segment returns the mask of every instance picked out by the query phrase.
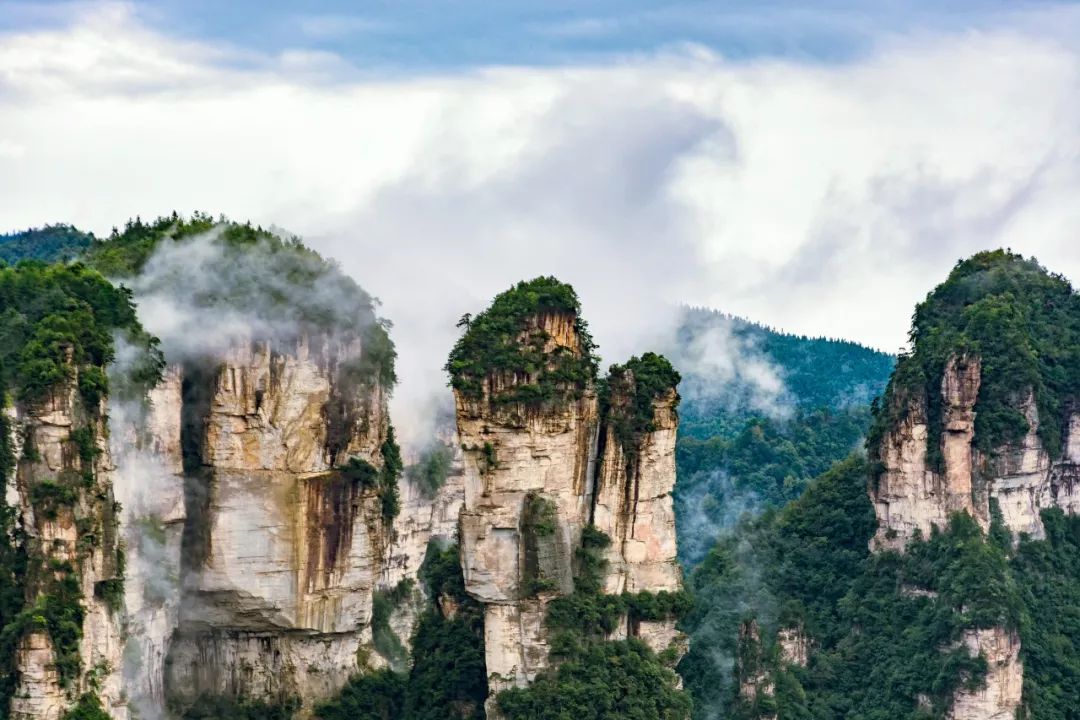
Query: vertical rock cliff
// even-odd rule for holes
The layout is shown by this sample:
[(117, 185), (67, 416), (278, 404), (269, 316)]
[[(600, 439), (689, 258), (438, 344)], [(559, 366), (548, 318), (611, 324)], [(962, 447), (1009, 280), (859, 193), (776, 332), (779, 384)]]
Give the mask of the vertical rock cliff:
[[(1001, 251), (981, 254), (958, 264), (946, 283), (938, 287), (916, 310), (912, 353), (902, 357), (876, 417), (870, 444), (871, 457), (879, 466), (870, 491), (879, 526), (870, 546), (877, 550), (904, 550), (912, 541), (948, 527), (950, 515), (969, 514), (986, 533), (995, 527), (1036, 538), (1045, 536), (1040, 512), (1053, 507), (1073, 514), (1078, 505), (1080, 422), (1076, 412), (1076, 378), (1080, 376), (1076, 339), (1068, 334), (1076, 327), (1077, 301), (1068, 284), (1031, 261)], [(982, 656), (988, 664), (985, 685), (977, 690), (960, 690), (955, 697), (950, 718), (1013, 718), (1022, 704), (1023, 671), (1020, 637), (1015, 627), (975, 625), (964, 632), (961, 643), (972, 656)]]
[[(381, 450), (390, 440), (385, 408), (385, 391), (377, 383), (336, 405), (337, 366), (350, 350), (326, 342), (313, 349), (305, 338), (281, 353), (265, 342), (234, 349), (211, 368), (188, 365), (182, 377), (181, 430), (185, 476), (185, 521), (181, 554), (183, 600), (166, 664), (166, 685), (170, 699), (189, 702), (205, 694), (289, 701), (325, 697), (339, 688), (358, 667), (357, 653), (370, 638), (371, 601), (388, 544), (391, 517), (385, 514), (376, 475), (386, 465)], [(358, 462), (368, 476), (341, 469), (348, 458)]]
[[(466, 591), (484, 606), (486, 660), (491, 698), (506, 688), (525, 686), (550, 665), (551, 637), (545, 618), (552, 599), (573, 592), (584, 528), (591, 527), (609, 537), (601, 588), (610, 593), (681, 589), (681, 575), (677, 564), (672, 501), (677, 374), (658, 355), (615, 369), (598, 393), (593, 347), (571, 288), (544, 277), (501, 294), (484, 314), (463, 320), (466, 330), (447, 363), (455, 392), (458, 432), (465, 459), (465, 501), (461, 516), (462, 559)], [(640, 637), (659, 651), (678, 639), (672, 620), (622, 622), (621, 636)], [(667, 374), (649, 374), (650, 384), (635, 376), (635, 370), (652, 371), (661, 364)], [(488, 701), (488, 715), (497, 716), (496, 703)]]
[(117, 533), (118, 519), (111, 484), (111, 465), (106, 442), (106, 426), (100, 407), (88, 406), (78, 392), (78, 374), (68, 348), (66, 362), (71, 370), (70, 379), (54, 385), (44, 397), (33, 402), (17, 404), (12, 415), (17, 460), (13, 485), (15, 505), (25, 539), (29, 564), (23, 587), (29, 614), (13, 660), (18, 678), (10, 709), (12, 719), (60, 718), (83, 694), (94, 692), (105, 710), (114, 718), (127, 718), (126, 700), (120, 676), (123, 643), (121, 623), (124, 562), (124, 552)]

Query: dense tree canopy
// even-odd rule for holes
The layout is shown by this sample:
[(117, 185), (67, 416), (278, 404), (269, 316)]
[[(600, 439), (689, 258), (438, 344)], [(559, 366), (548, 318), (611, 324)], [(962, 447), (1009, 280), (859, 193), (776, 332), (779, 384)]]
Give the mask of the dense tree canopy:
[(12, 265), (21, 260), (38, 260), (49, 263), (76, 259), (94, 240), (93, 235), (80, 231), (71, 225), (57, 224), (6, 234), (0, 234), (0, 260)]
[[(580, 303), (572, 287), (551, 277), (541, 277), (530, 281), (523, 281), (497, 296), (488, 309), (474, 317), (463, 317), (464, 333), (452, 349), (446, 367), (452, 387), (465, 397), (476, 400), (482, 397), (484, 380), (492, 375), (508, 380), (509, 386), (500, 388), (489, 400), (497, 404), (523, 403), (535, 407), (554, 401), (579, 397), (596, 378), (597, 360), (594, 354), (595, 347), (584, 320), (580, 316)], [(549, 337), (538, 321), (551, 315), (570, 319), (580, 346), (576, 351), (566, 347), (548, 348)]]

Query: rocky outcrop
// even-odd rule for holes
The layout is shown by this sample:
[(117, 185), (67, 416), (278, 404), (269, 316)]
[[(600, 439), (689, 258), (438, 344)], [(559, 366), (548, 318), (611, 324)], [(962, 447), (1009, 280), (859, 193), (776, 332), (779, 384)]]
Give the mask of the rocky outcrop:
[(14, 661), (17, 683), (8, 715), (15, 720), (59, 719), (84, 693), (95, 692), (107, 713), (119, 720), (129, 717), (121, 679), (122, 652), (121, 599), (124, 556), (117, 532), (117, 510), (111, 486), (112, 465), (106, 442), (106, 421), (101, 407), (86, 406), (78, 390), (78, 371), (68, 356), (70, 378), (54, 386), (41, 401), (17, 403), (9, 416), (12, 425), (16, 466), (7, 492), (23, 534), (30, 568), (24, 582), (26, 608), (31, 609), (16, 648)]
[[(464, 502), (460, 523), (463, 570), (467, 592), (484, 605), (486, 658), (490, 693), (531, 681), (548, 663), (547, 633), (544, 627), (547, 600), (556, 592), (570, 592), (573, 587), (572, 549), (577, 546), (583, 526), (589, 522), (598, 427), (598, 406), (595, 391), (587, 391), (580, 399), (536, 410), (516, 406), (498, 407), (487, 401), (508, 379), (495, 377), (485, 380), (485, 398), (477, 402), (457, 395), (457, 428), (464, 455)], [(571, 317), (550, 315), (540, 323), (552, 346), (580, 352)], [(550, 503), (550, 516), (544, 519), (549, 531), (540, 533), (525, 523), (526, 506), (531, 503)]]
[(944, 528), (952, 512), (966, 511), (987, 530), (991, 521), (991, 500), (996, 501), (1006, 526), (1015, 534), (1026, 533), (1035, 538), (1044, 537), (1040, 511), (1056, 506), (1071, 514), (1080, 508), (1080, 414), (1068, 412), (1062, 458), (1051, 459), (1038, 434), (1040, 423), (1034, 396), (1030, 392), (1015, 405), (1028, 422), (1028, 431), (1019, 441), (1002, 446), (985, 455), (974, 448), (974, 410), (979, 391), (981, 365), (977, 357), (953, 357), (946, 366), (941, 388), (942, 409), (941, 464), (938, 469), (928, 460), (927, 440), (929, 429), (926, 400), (913, 397), (907, 413), (889, 430), (880, 445), (879, 459), (883, 468), (871, 493), (880, 526), (871, 545), (878, 549), (903, 549), (917, 531), (927, 538), (933, 526)]
[(760, 629), (757, 622), (751, 619), (740, 624), (737, 644), (738, 656), (735, 661), (735, 673), (738, 686), (738, 704), (744, 716), (753, 717), (759, 720), (776, 720), (777, 716), (773, 702), (776, 686), (767, 663), (760, 636)]
[(957, 694), (948, 717), (952, 720), (1012, 720), (1021, 704), (1023, 685), (1023, 668), (1019, 658), (1020, 640), (1016, 632), (998, 628), (966, 630), (962, 641), (972, 656), (982, 655), (987, 663), (987, 672), (984, 684), (977, 690), (961, 689)]
[(806, 667), (809, 658), (810, 648), (810, 643), (804, 628), (801, 624), (797, 626), (781, 628), (777, 633), (777, 641), (781, 661), (791, 665)]
[[(1027, 421), (1028, 429), (1022, 438), (982, 454), (975, 443), (975, 408), (981, 382), (979, 357), (955, 356), (947, 362), (941, 387), (942, 421), (939, 465), (928, 460), (928, 399), (912, 397), (906, 414), (888, 430), (880, 445), (878, 458), (883, 469), (870, 490), (879, 525), (871, 544), (873, 548), (902, 550), (917, 533), (927, 538), (934, 527), (946, 528), (950, 514), (966, 511), (987, 531), (992, 521), (994, 505), (1000, 510), (1002, 520), (1015, 537), (1022, 533), (1038, 538), (1045, 536), (1040, 511), (1057, 506), (1071, 515), (1080, 507), (1080, 416), (1068, 410), (1061, 458), (1051, 458), (1039, 436), (1040, 419), (1033, 392), (1019, 397), (1015, 407)], [(976, 691), (960, 690), (955, 697), (950, 717), (972, 720), (994, 720), (1013, 717), (1020, 706), (1023, 681), (1019, 636), (1013, 631), (998, 627), (966, 631), (963, 641), (972, 655), (982, 655), (989, 665), (985, 686)]]
[(907, 415), (887, 433), (880, 446), (880, 459), (883, 469), (871, 494), (879, 522), (872, 546), (879, 549), (901, 549), (918, 533), (927, 538), (933, 526), (944, 528), (952, 512), (966, 511), (986, 525), (989, 520), (989, 509), (984, 505), (976, 509), (973, 494), (972, 440), (974, 436), (974, 410), (980, 383), (980, 364), (977, 358), (954, 357), (947, 366), (941, 388), (943, 421), (941, 437), (942, 469), (936, 470), (928, 460), (927, 441), (929, 426), (927, 403), (917, 398), (912, 401)]
[[(606, 418), (592, 384), (572, 396), (537, 404), (496, 401), (514, 387), (539, 382), (535, 375), (492, 372), (483, 379), (479, 397), (456, 391), (457, 426), (464, 457), (465, 502), (461, 514), (462, 559), (466, 591), (484, 606), (486, 663), (491, 697), (506, 688), (526, 685), (549, 665), (549, 638), (545, 621), (548, 602), (574, 589), (574, 550), (580, 546), (582, 529), (591, 524), (611, 538), (603, 584), (605, 592), (677, 590), (682, 586), (676, 551), (671, 493), (675, 481), (674, 452), (677, 395), (670, 385), (650, 406), (648, 430), (628, 444)], [(527, 337), (543, 337), (545, 357), (580, 356), (584, 351), (573, 314), (546, 312), (531, 319)], [(671, 621), (622, 623), (621, 637), (638, 636), (659, 651), (682, 639)], [(614, 389), (607, 408), (623, 401)], [(495, 714), (494, 702), (488, 702), (489, 718)]]
[[(181, 445), (184, 470), (184, 522), (181, 559), (182, 601), (164, 669), (166, 695), (171, 701), (188, 702), (203, 694), (261, 698), (269, 701), (312, 700), (333, 694), (358, 668), (358, 653), (370, 642), (371, 596), (380, 580), (390, 533), (376, 489), (334, 469), (348, 457), (360, 458), (374, 467), (381, 466), (380, 448), (388, 436), (384, 391), (375, 384), (350, 397), (338, 398), (336, 367), (360, 350), (324, 342), (314, 347), (304, 340), (281, 352), (265, 343), (233, 348), (219, 363), (185, 366), (181, 382)], [(173, 428), (174, 416), (163, 427)]]

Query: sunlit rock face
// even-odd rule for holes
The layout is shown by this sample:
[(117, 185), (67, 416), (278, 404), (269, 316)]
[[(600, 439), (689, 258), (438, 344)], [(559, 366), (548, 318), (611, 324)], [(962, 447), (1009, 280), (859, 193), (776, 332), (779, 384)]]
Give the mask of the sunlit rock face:
[[(123, 665), (127, 692), (143, 715), (160, 714), (168, 703), (186, 705), (205, 695), (301, 703), (304, 716), (316, 701), (334, 695), (353, 674), (388, 663), (374, 648), (371, 629), (373, 593), (417, 576), (429, 540), (454, 541), (464, 492), (459, 457), (442, 488), (426, 493), (403, 477), (400, 483), (401, 510), (390, 522), (375, 488), (345, 478), (334, 469), (353, 456), (382, 467), (381, 448), (389, 433), (386, 389), (376, 384), (354, 389), (340, 385), (339, 363), (362, 350), (357, 346), (303, 340), (285, 348), (264, 343), (237, 345), (222, 358), (170, 367), (150, 395), (148, 407), (113, 442), (124, 447), (117, 484), (125, 509), (124, 535), (130, 552), (125, 598), (129, 631)], [(407, 645), (417, 618), (416, 602), (395, 610), (390, 626)]]
[(9, 717), (19, 720), (59, 719), (85, 692), (96, 691), (104, 710), (119, 720), (128, 718), (128, 707), (120, 672), (123, 652), (121, 582), (124, 559), (117, 532), (117, 511), (112, 492), (112, 467), (103, 408), (86, 406), (77, 390), (78, 370), (73, 366), (70, 380), (59, 383), (39, 403), (17, 403), (9, 415), (16, 466), (5, 488), (7, 503), (15, 510), (18, 527), (25, 533), (24, 543), (30, 566), (23, 588), (29, 607), (49, 598), (65, 607), (65, 612), (79, 610), (81, 639), (74, 643), (53, 637), (47, 627), (28, 628), (17, 643), (14, 660), (17, 683), (11, 702)]
[(264, 343), (238, 346), (214, 363), (190, 363), (179, 370), (179, 415), (177, 419), (175, 383), (163, 389), (154, 413), (169, 413), (153, 426), (167, 435), (154, 445), (171, 448), (178, 438), (182, 471), (183, 519), (180, 547), (180, 604), (163, 666), (165, 699), (187, 703), (204, 694), (306, 702), (333, 694), (357, 669), (363, 646), (370, 643), (371, 595), (381, 579), (390, 532), (375, 490), (333, 471), (345, 457), (361, 457), (377, 467), (382, 463), (379, 450), (388, 433), (385, 391), (376, 384), (339, 399), (334, 366), (355, 349), (324, 342), (314, 347), (305, 339), (281, 350)]
[(1015, 534), (1026, 533), (1038, 539), (1044, 535), (1040, 511), (1056, 506), (1071, 514), (1080, 508), (1080, 415), (1068, 411), (1063, 457), (1052, 460), (1039, 437), (1039, 415), (1031, 391), (1017, 400), (1016, 409), (1026, 418), (1029, 430), (1019, 441), (1002, 446), (985, 455), (974, 448), (974, 409), (980, 386), (981, 363), (977, 357), (953, 357), (947, 365), (941, 387), (943, 430), (941, 434), (942, 468), (933, 469), (927, 459), (928, 420), (925, 402), (915, 402), (903, 419), (889, 430), (880, 446), (879, 460), (883, 469), (870, 493), (880, 525), (872, 543), (875, 548), (903, 549), (917, 531), (927, 538), (933, 527), (945, 528), (950, 514), (960, 511), (968, 512), (987, 530), (991, 521), (991, 500), (995, 500), (1006, 526)]
[[(672, 491), (675, 480), (674, 451), (677, 397), (673, 388), (653, 404), (653, 428), (632, 447), (624, 447), (605, 423), (595, 388), (591, 385), (575, 396), (533, 406), (492, 401), (498, 394), (535, 378), (493, 373), (484, 378), (479, 398), (456, 391), (457, 428), (464, 455), (464, 506), (461, 513), (462, 562), (467, 593), (484, 605), (486, 662), (489, 681), (488, 717), (498, 716), (493, 698), (503, 689), (527, 684), (549, 665), (549, 634), (544, 621), (549, 601), (574, 589), (574, 550), (580, 546), (582, 529), (592, 523), (611, 538), (604, 582), (605, 592), (677, 590), (683, 586), (676, 553)], [(547, 313), (530, 319), (530, 328), (540, 330), (546, 356), (583, 352), (571, 313)], [(671, 621), (623, 623), (617, 635), (639, 637), (659, 651), (682, 639)]]

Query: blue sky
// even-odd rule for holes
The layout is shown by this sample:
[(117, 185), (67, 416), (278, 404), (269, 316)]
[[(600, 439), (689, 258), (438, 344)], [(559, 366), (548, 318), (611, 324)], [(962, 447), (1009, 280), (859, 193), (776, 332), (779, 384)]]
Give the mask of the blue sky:
[[(553, 0), (525, 2), (521, 0), (389, 0), (381, 2), (250, 0), (140, 0), (130, 3), (142, 23), (173, 36), (222, 43), (263, 54), (274, 54), (286, 49), (331, 52), (366, 70), (384, 71), (448, 69), (488, 65), (542, 65), (593, 62), (615, 56), (648, 53), (693, 42), (731, 59), (784, 58), (804, 61), (845, 62), (867, 53), (882, 36), (985, 29), (1003, 25), (1039, 27), (1043, 33), (1068, 34), (1076, 25), (1061, 27), (1055, 11), (1068, 4), (1035, 0), (923, 2), (915, 0), (847, 0), (732, 2), (609, 0)], [(0, 30), (49, 28), (64, 24), (76, 8), (92, 3), (63, 0), (11, 0), (0, 5)]]

